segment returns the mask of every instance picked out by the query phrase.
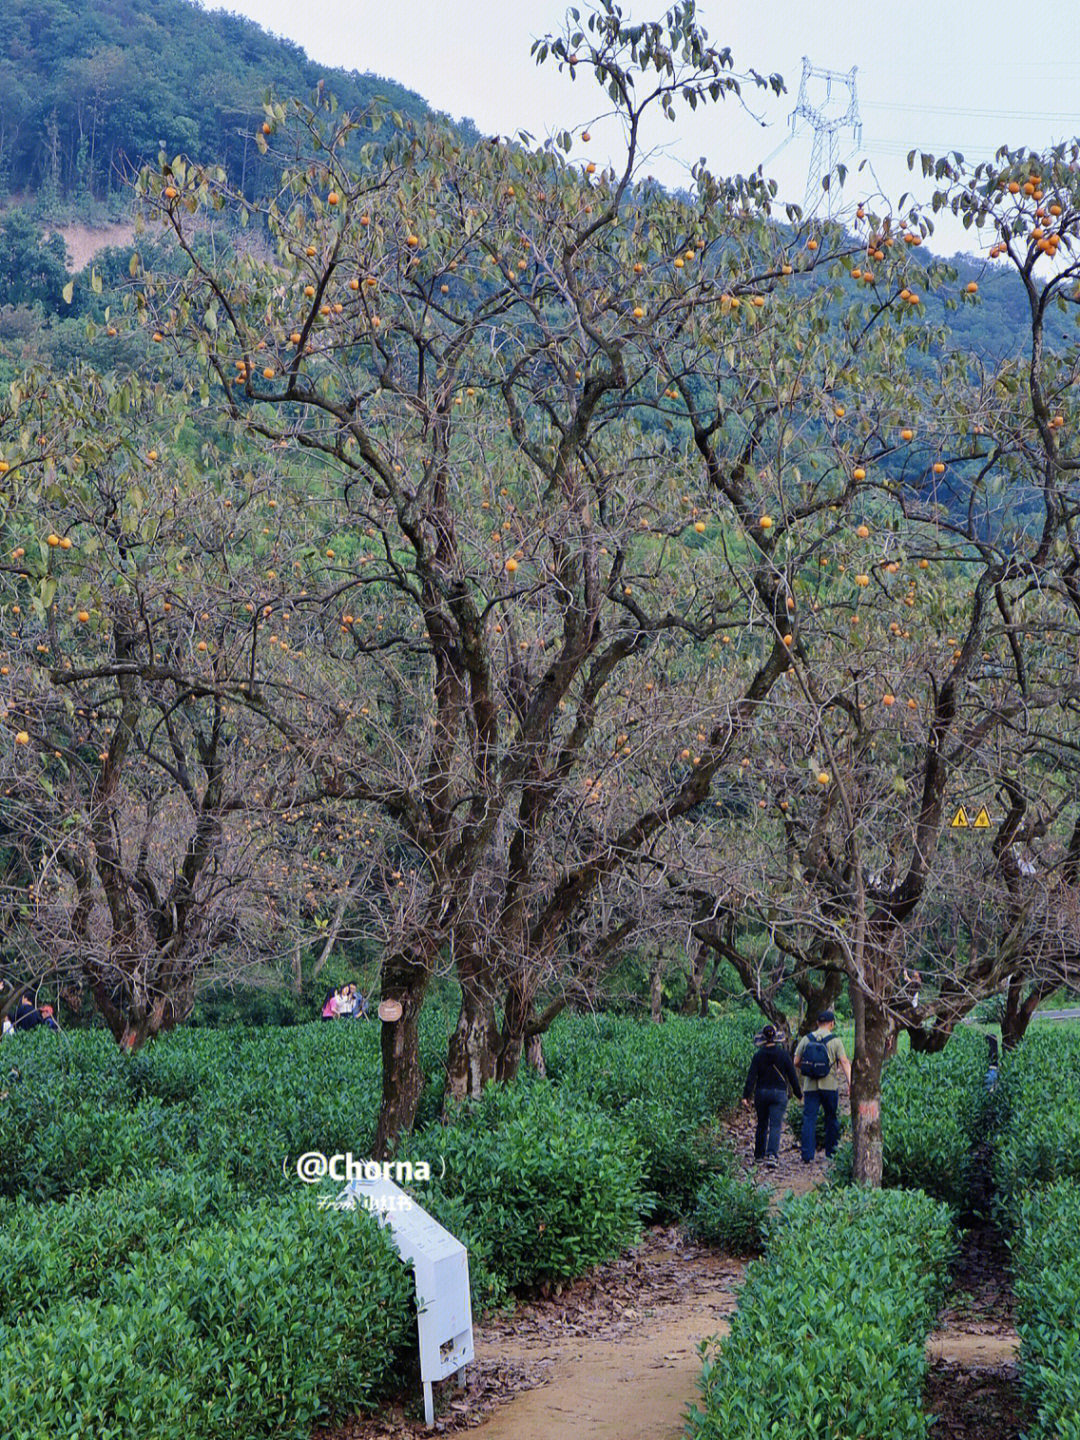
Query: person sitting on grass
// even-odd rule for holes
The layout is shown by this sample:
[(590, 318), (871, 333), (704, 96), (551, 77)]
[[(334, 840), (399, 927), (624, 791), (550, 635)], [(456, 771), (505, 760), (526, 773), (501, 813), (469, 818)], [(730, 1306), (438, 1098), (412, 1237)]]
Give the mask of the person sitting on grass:
[(818, 1017), (818, 1028), (803, 1037), (797, 1046), (794, 1059), (801, 1078), (805, 1094), (801, 1139), (801, 1150), (804, 1163), (811, 1164), (816, 1157), (816, 1127), (819, 1110), (823, 1109), (825, 1114), (825, 1158), (832, 1158), (838, 1145), (840, 1130), (838, 1114), (839, 1098), (839, 1081), (838, 1070), (843, 1072), (849, 1085), (851, 1081), (851, 1067), (841, 1039), (834, 1034), (835, 1016), (831, 1010), (823, 1010)]
[(757, 1114), (754, 1161), (764, 1160), (769, 1169), (777, 1167), (783, 1117), (787, 1107), (790, 1089), (800, 1100), (802, 1095), (799, 1078), (789, 1054), (780, 1044), (777, 1028), (770, 1024), (764, 1027), (761, 1046), (751, 1061), (744, 1090), (743, 1103), (748, 1109), (753, 1101)]
[(336, 1018), (338, 1012), (337, 1007), (339, 999), (339, 992), (335, 988), (328, 991), (324, 1001), (321, 1013), (321, 1018), (324, 1022)]

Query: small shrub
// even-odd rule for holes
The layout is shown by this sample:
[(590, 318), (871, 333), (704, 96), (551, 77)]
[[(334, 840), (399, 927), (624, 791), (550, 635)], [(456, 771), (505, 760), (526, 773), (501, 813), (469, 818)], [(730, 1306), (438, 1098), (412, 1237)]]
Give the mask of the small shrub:
[[(429, 1188), (464, 1203), (468, 1232), (481, 1235), (505, 1285), (511, 1289), (575, 1276), (616, 1255), (640, 1237), (641, 1217), (648, 1204), (642, 1181), (642, 1157), (630, 1134), (596, 1109), (562, 1093), (545, 1081), (522, 1086), (490, 1088), (478, 1103), (459, 1109), (452, 1124), (426, 1131), (411, 1142), (407, 1154), (445, 1168), (445, 1176)], [(426, 1207), (426, 1189), (419, 1187), (416, 1196)]]
[(707, 1179), (697, 1192), (687, 1223), (688, 1232), (703, 1243), (719, 1247), (734, 1254), (745, 1254), (760, 1250), (770, 1203), (770, 1190), (734, 1176), (715, 1174)]

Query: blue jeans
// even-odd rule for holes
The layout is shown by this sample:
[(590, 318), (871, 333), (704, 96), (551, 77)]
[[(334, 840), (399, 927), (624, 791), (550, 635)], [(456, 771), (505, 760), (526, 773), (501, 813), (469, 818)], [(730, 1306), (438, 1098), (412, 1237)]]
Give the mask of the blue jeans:
[(840, 1130), (838, 1114), (839, 1091), (835, 1090), (824, 1090), (804, 1091), (804, 1108), (801, 1137), (801, 1151), (803, 1162), (813, 1161), (816, 1153), (816, 1128), (819, 1108), (823, 1108), (825, 1116), (825, 1155), (831, 1157), (835, 1152), (838, 1144)]
[(772, 1089), (758, 1089), (755, 1094), (755, 1106), (757, 1114), (757, 1123), (755, 1139), (755, 1159), (761, 1160), (766, 1154), (771, 1157), (778, 1157), (783, 1117), (787, 1107), (788, 1095), (786, 1090)]

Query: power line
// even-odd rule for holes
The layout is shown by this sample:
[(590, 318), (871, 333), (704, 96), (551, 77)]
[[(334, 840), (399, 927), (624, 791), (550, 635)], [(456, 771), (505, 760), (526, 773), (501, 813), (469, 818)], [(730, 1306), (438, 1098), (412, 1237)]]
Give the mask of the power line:
[(867, 101), (864, 106), (869, 109), (909, 113), (936, 114), (953, 117), (987, 118), (1001, 120), (1048, 121), (1063, 120), (1073, 123), (1080, 121), (1080, 114), (1076, 110), (1061, 112), (1006, 111), (993, 109), (983, 109), (955, 106), (939, 106), (918, 104), (877, 102)]

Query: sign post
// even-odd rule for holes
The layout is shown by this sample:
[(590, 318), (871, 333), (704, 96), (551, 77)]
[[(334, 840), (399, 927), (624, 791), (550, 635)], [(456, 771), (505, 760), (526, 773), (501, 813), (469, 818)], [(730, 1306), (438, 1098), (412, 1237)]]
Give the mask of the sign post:
[(418, 1307), (419, 1354), (427, 1426), (434, 1425), (433, 1382), (456, 1372), (459, 1384), (465, 1385), (465, 1368), (474, 1358), (467, 1248), (392, 1181), (382, 1177), (376, 1179), (354, 1178), (342, 1193), (373, 1213), (388, 1228), (401, 1259), (413, 1266)]

